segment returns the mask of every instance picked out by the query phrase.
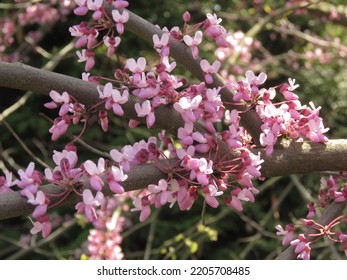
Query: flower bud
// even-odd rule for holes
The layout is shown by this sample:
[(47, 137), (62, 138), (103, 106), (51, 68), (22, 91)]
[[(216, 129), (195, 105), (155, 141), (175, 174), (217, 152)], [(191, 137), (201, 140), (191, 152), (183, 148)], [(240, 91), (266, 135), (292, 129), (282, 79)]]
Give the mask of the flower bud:
[(185, 11), (182, 17), (184, 22), (188, 22), (190, 19), (190, 13), (187, 11)]

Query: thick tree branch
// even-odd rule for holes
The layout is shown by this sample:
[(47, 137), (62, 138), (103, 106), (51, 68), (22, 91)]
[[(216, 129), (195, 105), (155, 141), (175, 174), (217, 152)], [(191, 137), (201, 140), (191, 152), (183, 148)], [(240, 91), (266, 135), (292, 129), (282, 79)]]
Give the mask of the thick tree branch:
[(284, 144), (277, 145), (273, 153), (270, 157), (266, 156), (263, 149), (252, 149), (253, 153), (261, 152), (261, 156), (264, 161), (261, 170), (262, 175), (266, 177), (283, 176), (294, 174), (306, 174), (314, 172), (329, 171), (340, 171), (347, 170), (347, 140), (340, 139), (338, 140), (331, 140), (327, 143), (299, 142), (295, 142)]
[[(65, 91), (74, 97), (74, 98), (88, 107), (90, 107), (100, 102), (96, 84), (84, 81), (80, 79), (61, 74), (40, 69), (19, 63), (12, 63), (0, 62), (0, 87), (4, 87), (28, 91), (32, 91), (36, 93), (48, 95), (52, 89), (60, 93)], [(156, 122), (156, 126), (166, 130), (171, 133), (176, 134), (178, 128), (184, 126), (183, 120), (175, 110), (171, 110), (166, 106), (161, 106), (155, 110)], [(122, 106), (124, 110), (126, 118), (143, 121), (143, 118), (139, 119), (134, 108), (135, 103), (138, 102), (137, 98), (131, 94), (129, 97), (129, 101)], [(166, 121), (170, 118), (170, 122)]]
[[(142, 189), (150, 184), (157, 184), (160, 179), (168, 176), (156, 168), (151, 164), (147, 164), (145, 165), (137, 166), (133, 168), (126, 181), (122, 182), (123, 188), (127, 191), (137, 190)], [(35, 207), (27, 203), (27, 199), (20, 195), (20, 191), (16, 191), (11, 193), (5, 193), (0, 195), (0, 220), (6, 219), (23, 215), (29, 215)], [(51, 184), (40, 187), (41, 190), (48, 194), (58, 194), (64, 191), (63, 187)], [(75, 194), (71, 194), (58, 206), (67, 205), (71, 205), (75, 204), (79, 201), (81, 201), (81, 197)], [(109, 196), (113, 194), (109, 188), (104, 188), (103, 191), (105, 196)], [(58, 201), (59, 199), (51, 196), (51, 205)], [(89, 188), (88, 184), (86, 187)]]
[[(297, 173), (304, 174), (320, 171), (334, 171), (345, 170), (347, 165), (347, 140), (332, 140), (325, 145), (317, 143), (293, 143), (287, 148), (277, 148), (272, 157), (265, 157), (265, 150), (253, 150), (253, 152), (261, 152), (261, 155), (264, 160), (261, 171), (263, 176), (267, 177), (284, 176)], [(122, 183), (123, 186), (126, 191), (139, 190), (144, 188), (151, 184), (156, 184), (162, 178), (166, 179), (168, 175), (158, 170), (153, 164), (145, 164), (147, 165), (134, 166), (128, 175), (128, 179)], [(27, 214), (34, 210), (18, 192), (13, 193), (5, 194), (0, 195), (0, 220)], [(51, 185), (43, 186), (43, 191), (50, 193), (59, 193), (63, 191), (62, 187)], [(81, 199), (75, 195), (71, 195), (62, 205), (71, 205)], [(104, 195), (112, 195), (111, 191), (105, 188)], [(176, 161), (173, 159), (169, 164), (173, 164)], [(165, 166), (165, 160), (161, 163)], [(312, 148), (308, 150), (308, 145)]]

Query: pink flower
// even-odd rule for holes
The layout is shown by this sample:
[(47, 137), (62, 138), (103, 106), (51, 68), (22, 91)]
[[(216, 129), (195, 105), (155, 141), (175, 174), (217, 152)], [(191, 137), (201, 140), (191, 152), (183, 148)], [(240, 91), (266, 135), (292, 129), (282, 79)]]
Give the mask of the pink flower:
[(97, 167), (96, 164), (90, 160), (88, 160), (85, 162), (84, 162), (83, 166), (89, 177), (90, 183), (92, 188), (98, 191), (101, 191), (104, 185), (104, 184), (101, 178), (100, 177), (105, 171), (105, 160), (102, 158), (100, 158), (98, 162), (98, 163)]
[(71, 100), (69, 95), (67, 92), (63, 92), (61, 95), (57, 92), (53, 90), (49, 94), (53, 101), (49, 102), (44, 104), (45, 107), (50, 109), (54, 109), (60, 106), (59, 115), (61, 117), (65, 115), (69, 112)]
[(127, 68), (134, 74), (133, 79), (133, 83), (140, 86), (142, 73), (145, 71), (146, 65), (146, 59), (143, 57), (139, 57), (136, 62), (133, 58), (127, 60), (125, 67)]
[(108, 183), (111, 191), (117, 194), (121, 194), (124, 193), (124, 188), (118, 183), (125, 181), (128, 177), (128, 175), (124, 174), (123, 169), (122, 167), (119, 168), (115, 166), (112, 166), (111, 169), (112, 170), (108, 173), (107, 180)]
[(88, 50), (84, 49), (81, 51), (77, 51), (76, 53), (78, 57), (78, 62), (86, 62), (85, 67), (85, 72), (89, 72), (94, 66), (95, 65), (94, 56), (95, 56), (93, 51), (92, 50)]
[(12, 192), (14, 191), (10, 188), (13, 186), (17, 184), (17, 180), (13, 181), (12, 180), (12, 173), (7, 171), (3, 172), (5, 173), (5, 178), (4, 176), (0, 176), (0, 194), (3, 193), (7, 193)]
[(243, 207), (241, 201), (237, 196), (241, 189), (237, 188), (232, 191), (231, 192), (231, 201), (229, 198), (225, 198), (225, 200), (226, 204), (233, 208), (237, 211), (239, 212), (243, 211)]
[(108, 121), (107, 112), (105, 111), (99, 111), (99, 117), (101, 126), (103, 131), (106, 132), (108, 131)]
[(169, 40), (170, 36), (169, 33), (163, 33), (160, 39), (159, 40), (159, 36), (156, 34), (153, 35), (153, 41), (155, 50), (159, 53), (161, 57), (165, 57), (169, 56), (170, 52), (169, 44)]
[(168, 183), (166, 180), (162, 179), (160, 179), (157, 185), (152, 184), (148, 185), (148, 189), (153, 195), (154, 193), (154, 198), (151, 200), (154, 200), (155, 206), (158, 208), (163, 205), (167, 203), (169, 194), (168, 189)]
[(39, 172), (35, 170), (34, 171), (35, 165), (35, 163), (31, 162), (28, 166), (26, 170), (24, 172), (21, 168), (18, 172), (19, 177), (20, 175), (20, 180), (18, 180), (17, 185), (22, 189), (21, 194), (25, 196), (25, 190), (29, 190), (31, 193), (36, 194), (38, 188), (42, 183)]
[(69, 126), (70, 122), (71, 122), (69, 117), (65, 115), (61, 118), (56, 118), (54, 121), (53, 125), (49, 130), (50, 133), (52, 134), (51, 139), (54, 141), (58, 139), (61, 135), (65, 134)]
[(218, 191), (218, 188), (215, 186), (211, 184), (207, 185), (209, 186), (204, 186), (203, 189), (204, 197), (205, 195), (205, 200), (207, 204), (214, 208), (217, 208), (219, 204), (218, 199), (217, 201), (216, 197), (222, 195), (223, 193), (222, 191)]
[(180, 113), (181, 113), (182, 117), (185, 121), (186, 123), (193, 122), (197, 121), (198, 120), (200, 116), (200, 112), (198, 110), (200, 104), (202, 100), (202, 95), (198, 95), (191, 99), (187, 97), (184, 96), (180, 98), (179, 102), (173, 105), (174, 109)]
[(88, 221), (92, 222), (92, 221), (96, 220), (97, 217), (96, 212), (96, 207), (100, 206), (102, 203), (104, 199), (104, 194), (99, 191), (96, 193), (95, 198), (92, 193), (89, 189), (84, 189), (83, 194), (83, 202), (79, 202), (76, 206), (75, 208), (79, 214), (80, 214), (84, 213), (86, 216)]
[(200, 63), (201, 68), (203, 71), (205, 76), (205, 80), (207, 84), (212, 84), (213, 80), (212, 74), (217, 73), (221, 65), (221, 64), (218, 60), (214, 61), (212, 65), (206, 60), (202, 60)]
[(276, 137), (272, 131), (268, 131), (266, 135), (264, 132), (260, 134), (260, 143), (262, 146), (266, 146), (266, 155), (269, 156), (273, 153), (273, 146), (276, 144), (277, 140), (277, 134)]
[(215, 14), (208, 13), (206, 16), (207, 16), (207, 18), (204, 23), (203, 28), (205, 31), (206, 35), (212, 39), (216, 42), (218, 46), (226, 48), (230, 45), (226, 39), (227, 35), (227, 31), (224, 27), (219, 24), (223, 20), (218, 18)]
[(116, 27), (117, 31), (121, 36), (124, 32), (124, 23), (126, 23), (129, 19), (129, 13), (125, 10), (121, 13), (117, 10), (112, 10), (112, 17), (115, 22), (116, 22)]
[(267, 75), (266, 74), (262, 72), (257, 76), (255, 75), (253, 71), (249, 70), (245, 72), (246, 79), (249, 85), (255, 85), (257, 86), (262, 84), (266, 81), (267, 77)]
[(143, 57), (139, 57), (136, 62), (133, 58), (127, 60), (127, 62), (125, 66), (126, 67), (132, 72), (135, 73), (141, 73), (145, 70), (146, 66), (146, 59)]
[(146, 119), (147, 127), (150, 128), (154, 125), (155, 120), (155, 116), (151, 106), (151, 104), (149, 100), (145, 100), (141, 105), (138, 103), (135, 104), (135, 110), (139, 118), (140, 117), (146, 117)]
[(197, 187), (196, 186), (192, 186), (187, 189), (186, 187), (182, 186), (181, 186), (178, 191), (177, 196), (177, 202), (179, 206), (180, 210), (190, 210), (193, 204), (198, 197)]
[(188, 35), (184, 35), (183, 38), (184, 42), (188, 45), (187, 46), (191, 47), (192, 51), (193, 58), (196, 60), (198, 57), (199, 49), (198, 51), (198, 46), (202, 41), (202, 33), (201, 31), (197, 31), (194, 36), (194, 38)]
[(27, 202), (33, 205), (37, 205), (32, 214), (33, 218), (37, 218), (45, 215), (46, 213), (49, 201), (46, 197), (44, 193), (42, 191), (38, 191), (36, 194), (36, 196), (27, 189), (26, 190), (25, 188), (23, 196), (24, 194), (28, 199), (28, 201)]
[(131, 209), (132, 212), (137, 211), (141, 211), (140, 216), (140, 218), (139, 218), (141, 222), (145, 221), (149, 216), (151, 212), (150, 205), (150, 201), (149, 201), (147, 196), (141, 197), (143, 198), (135, 197), (133, 199), (133, 203), (135, 207)]
[(101, 87), (97, 87), (98, 92), (101, 99), (106, 99), (105, 108), (108, 110), (112, 108), (114, 113), (119, 116), (123, 116), (124, 112), (121, 106), (123, 104), (127, 102), (128, 102), (129, 94), (128, 90), (123, 90), (122, 95), (119, 90), (113, 88), (112, 84), (111, 83), (107, 83), (103, 88), (102, 92), (100, 88)]
[(40, 232), (42, 232), (42, 237), (45, 238), (51, 233), (52, 228), (52, 224), (47, 215), (42, 216), (38, 217), (36, 222), (32, 222), (34, 227), (30, 230), (31, 235), (32, 234), (36, 234)]
[(190, 21), (190, 17), (191, 17), (189, 12), (187, 11), (185, 11), (182, 16), (183, 21), (186, 22)]
[(113, 37), (105, 36), (103, 41), (105, 45), (107, 48), (107, 56), (110, 57), (114, 54), (116, 47), (119, 46), (119, 45), (121, 41), (120, 37)]
[(87, 1), (88, 0), (75, 0), (75, 2), (78, 6), (78, 7), (74, 9), (74, 13), (79, 16), (83, 16), (87, 14), (88, 10), (87, 5), (86, 7)]
[(308, 260), (310, 259), (310, 251), (311, 253), (310, 243), (306, 243), (303, 250), (298, 254), (297, 259)]
[(98, 20), (102, 17), (103, 13), (102, 4), (103, 6), (103, 0), (88, 0), (87, 2), (87, 6), (89, 10), (91, 10), (96, 11), (93, 14), (93, 18), (94, 20)]
[(296, 254), (300, 254), (305, 248), (307, 243), (307, 240), (304, 234), (299, 234), (297, 238), (289, 243), (293, 246), (295, 246), (295, 250), (294, 250)]
[(282, 245), (286, 246), (287, 245), (294, 239), (294, 225), (292, 224), (288, 224), (287, 226), (286, 224), (285, 231), (280, 224), (275, 227), (277, 230), (276, 234), (279, 235), (283, 235), (285, 236), (282, 242)]
[(309, 210), (309, 212), (306, 217), (306, 218), (311, 219), (315, 216), (316, 210), (313, 202), (310, 202), (307, 206)]

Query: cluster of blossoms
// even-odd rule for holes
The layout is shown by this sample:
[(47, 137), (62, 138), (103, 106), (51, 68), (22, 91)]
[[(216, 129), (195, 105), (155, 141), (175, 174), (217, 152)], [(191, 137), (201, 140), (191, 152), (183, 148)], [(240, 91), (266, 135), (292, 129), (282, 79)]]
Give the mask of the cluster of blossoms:
[(229, 73), (240, 74), (244, 72), (244, 69), (239, 65), (241, 64), (249, 66), (253, 58), (252, 51), (260, 47), (261, 43), (253, 38), (248, 36), (240, 30), (233, 33), (228, 33), (226, 40), (228, 43), (228, 47), (220, 47), (216, 49), (215, 54), (217, 58), (221, 61), (232, 59), (234, 62), (237, 57), (238, 64), (232, 66), (232, 69), (228, 70)]
[[(261, 145), (266, 147), (266, 155), (269, 156), (273, 153), (273, 148), (277, 141), (281, 137), (286, 137), (292, 140), (301, 141), (305, 139), (309, 139), (313, 142), (327, 142), (328, 138), (323, 134), (329, 130), (324, 127), (322, 120), (319, 116), (320, 107), (316, 108), (311, 102), (310, 106), (302, 105), (294, 91), (299, 85), (295, 85), (295, 81), (289, 78), (288, 83), (284, 83), (278, 86), (267, 89), (259, 89), (259, 85), (263, 84), (266, 79), (266, 74), (262, 73), (257, 76), (250, 70), (246, 72), (246, 78), (238, 82), (229, 81), (226, 86), (235, 93), (232, 99), (236, 102), (243, 102), (247, 103), (251, 106), (255, 106), (256, 111), (262, 120), (260, 140)], [(284, 98), (284, 101), (272, 103), (277, 94), (276, 89), (278, 89), (280, 93)]]
[(52, 135), (52, 139), (53, 141), (57, 139), (62, 135), (65, 134), (68, 128), (71, 123), (76, 124), (80, 122), (87, 123), (88, 113), (84, 105), (78, 102), (71, 96), (68, 93), (64, 92), (60, 95), (57, 91), (51, 91), (50, 94), (52, 101), (47, 103), (44, 105), (46, 108), (53, 109), (60, 107), (59, 113), (59, 117), (55, 118), (53, 126), (48, 130)]
[[(0, 19), (0, 59), (3, 61), (15, 62), (20, 60), (27, 59), (25, 47), (18, 48), (17, 44), (20, 45), (25, 41), (18, 34), (18, 28), (38, 25), (47, 27), (53, 25), (57, 22), (65, 20), (75, 6), (75, 3), (71, 0), (66, 0), (62, 1), (52, 0), (43, 2), (41, 0), (33, 5), (30, 1), (18, 0), (13, 3), (14, 9), (8, 11), (8, 16)], [(39, 29), (34, 27), (31, 31), (27, 32), (27, 36), (29, 36), (31, 42), (35, 44), (41, 40), (47, 30)], [(10, 48), (12, 46), (17, 47), (16, 51)], [(10, 49), (10, 54), (6, 51)]]
[(307, 206), (309, 211), (306, 217), (301, 219), (300, 227), (304, 227), (310, 229), (310, 233), (302, 234), (304, 233), (299, 233), (295, 239), (295, 228), (294, 224), (289, 224), (285, 226), (285, 230), (281, 225), (276, 225), (277, 235), (284, 236), (282, 243), (284, 246), (289, 245), (293, 246), (298, 259), (310, 259), (310, 255), (311, 249), (310, 245), (325, 236), (332, 242), (341, 243), (345, 254), (347, 257), (347, 235), (340, 230), (332, 231), (332, 229), (342, 223), (347, 223), (347, 215), (344, 214), (334, 219), (325, 226), (324, 226), (313, 220), (316, 214), (316, 208), (321, 208), (323, 209), (334, 201), (339, 202), (345, 202), (347, 199), (347, 185), (346, 181), (347, 177), (347, 172), (341, 172), (339, 175), (331, 176), (328, 179), (324, 178), (321, 179), (321, 187), (319, 191), (317, 206), (314, 202), (310, 202)]
[[(218, 60), (210, 64), (206, 59), (199, 62), (204, 75), (204, 82), (189, 85), (182, 79), (172, 74), (177, 64), (170, 59), (170, 43), (174, 40), (185, 44), (191, 48), (192, 57), (197, 60), (199, 55), (198, 47), (204, 35), (213, 40), (219, 47), (230, 48), (227, 31), (220, 24), (222, 20), (209, 13), (204, 21), (192, 27), (188, 26), (190, 18), (189, 13), (184, 13), (184, 30), (174, 27), (170, 30), (165, 28), (153, 36), (153, 47), (159, 56), (159, 64), (149, 65), (144, 57), (127, 59), (124, 67), (115, 71), (115, 80), (108, 79), (106, 84), (96, 86), (101, 101), (91, 108), (87, 108), (65, 92), (50, 91), (52, 101), (44, 105), (51, 109), (59, 108), (59, 114), (50, 130), (54, 141), (66, 132), (70, 124), (84, 123), (84, 127), (78, 138), (82, 135), (91, 114), (103, 105), (104, 109), (98, 112), (102, 129), (106, 132), (109, 128), (108, 113), (121, 117), (125, 115), (124, 105), (133, 97), (136, 118), (130, 119), (128, 126), (132, 128), (144, 122), (150, 130), (156, 123), (156, 109), (162, 106), (169, 106), (179, 114), (184, 124), (173, 132), (160, 132), (158, 136), (116, 149), (110, 150), (108, 159), (100, 158), (97, 163), (87, 160), (79, 165), (76, 147), (68, 144), (62, 152), (55, 151), (53, 157), (54, 169), (47, 168), (42, 174), (34, 170), (34, 164), (30, 163), (27, 169), (18, 171), (20, 179), (12, 181), (10, 172), (0, 179), (0, 192), (9, 192), (15, 184), (21, 189), (21, 193), (35, 209), (32, 215), (35, 220), (32, 233), (42, 232), (43, 237), (47, 237), (53, 227), (46, 213), (47, 209), (58, 204), (73, 192), (82, 198), (76, 206), (77, 213), (85, 215), (95, 226), (89, 237), (89, 250), (93, 259), (110, 258), (119, 259), (123, 257), (120, 246), (121, 238), (119, 234), (127, 223), (115, 212), (115, 202), (104, 197), (105, 188), (118, 195), (125, 193), (124, 185), (136, 165), (152, 164), (167, 176), (139, 192), (131, 194), (134, 206), (130, 211), (140, 211), (140, 221), (145, 221), (151, 213), (151, 207), (159, 208), (168, 203), (171, 207), (176, 203), (181, 210), (189, 210), (201, 195), (208, 206), (215, 208), (222, 203), (242, 212), (244, 202), (254, 202), (258, 191), (253, 184), (254, 179), (261, 179), (261, 157), (250, 150), (254, 146), (252, 138), (240, 124), (240, 112), (232, 108), (241, 104), (248, 110), (254, 110), (262, 120), (260, 143), (266, 150), (266, 155), (270, 156), (278, 139), (285, 137), (295, 141), (307, 139), (316, 142), (326, 142), (325, 129), (319, 114), (320, 108), (302, 106), (294, 90), (299, 86), (292, 80), (270, 89), (260, 87), (267, 79), (266, 73), (255, 74), (249, 70), (241, 81), (228, 81), (224, 87), (210, 87), (221, 64)], [(121, 42), (121, 37), (124, 33), (124, 25), (129, 19), (129, 14), (124, 8), (128, 6), (128, 1), (107, 1), (115, 7), (110, 17), (104, 10), (103, 1), (75, 0), (77, 7), (73, 12), (81, 17), (91, 11), (94, 22), (89, 24), (83, 22), (70, 28), (71, 35), (78, 38), (76, 42), (78, 61), (85, 62), (85, 72), (82, 79), (100, 83), (102, 78), (89, 75), (95, 64), (95, 49), (103, 45), (107, 47), (106, 56), (112, 56)], [(297, 251), (306, 259), (309, 252), (309, 243), (305, 243), (301, 235), (297, 242), (291, 239), (292, 227), (288, 226), (285, 231), (280, 227), (281, 234), (287, 234), (286, 241), (298, 247)], [(62, 193), (45, 193), (39, 188), (44, 181), (63, 187)], [(225, 88), (233, 93), (233, 103), (223, 102), (221, 92)], [(329, 195), (341, 200), (346, 198), (346, 190), (337, 190)], [(278, 92), (283, 100), (274, 102)], [(335, 238), (343, 239), (343, 235)]]
[(130, 221), (120, 214), (129, 210), (126, 205), (127, 204), (122, 203), (119, 196), (112, 196), (104, 200), (97, 212), (97, 219), (93, 223), (94, 228), (90, 230), (87, 243), (87, 251), (90, 259), (97, 260), (119, 260), (124, 258), (124, 255), (122, 251), (121, 244), (123, 239), (121, 234), (124, 229), (130, 226)]

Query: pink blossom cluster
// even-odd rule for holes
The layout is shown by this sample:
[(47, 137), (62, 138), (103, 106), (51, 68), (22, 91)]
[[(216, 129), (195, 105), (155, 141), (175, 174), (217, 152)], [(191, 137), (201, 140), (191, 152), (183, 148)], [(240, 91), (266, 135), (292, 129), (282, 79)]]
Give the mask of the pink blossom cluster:
[[(319, 115), (320, 107), (316, 108), (311, 102), (310, 107), (302, 105), (294, 91), (299, 85), (295, 85), (295, 81), (289, 78), (288, 83), (282, 83), (281, 85), (267, 89), (258, 87), (266, 81), (267, 77), (265, 73), (260, 73), (257, 77), (250, 69), (246, 73), (246, 78), (238, 82), (228, 81), (227, 87), (234, 92), (233, 99), (236, 103), (243, 102), (247, 103), (251, 106), (255, 106), (256, 111), (262, 120), (260, 140), (261, 145), (266, 147), (266, 155), (270, 156), (276, 143), (280, 137), (285, 137), (297, 141), (301, 141), (308, 139), (314, 142), (327, 142), (328, 138), (323, 134), (329, 130), (324, 127), (322, 119)], [(276, 89), (283, 97), (285, 101), (273, 102), (277, 94)]]
[[(25, 41), (20, 41), (20, 37), (16, 36), (16, 32), (18, 32), (18, 28), (32, 26), (36, 24), (44, 26), (48, 26), (53, 25), (57, 22), (64, 20), (71, 12), (74, 7), (73, 1), (60, 1), (52, 0), (43, 2), (39, 2), (34, 5), (29, 1), (24, 1), (20, 0), (13, 4), (14, 5), (18, 4), (18, 8), (10, 10), (7, 16), (0, 19), (0, 28), (1, 32), (0, 41), (0, 57), (2, 61), (6, 61), (13, 62), (25, 59), (19, 50), (14, 51), (9, 48), (15, 44), (21, 44)], [(34, 29), (27, 32), (28, 35), (33, 42), (39, 42), (44, 34), (43, 29)]]
[(260, 42), (251, 37), (245, 36), (247, 35), (240, 30), (233, 33), (228, 33), (226, 40), (229, 46), (225, 47), (220, 47), (216, 49), (215, 54), (217, 58), (221, 61), (237, 56), (239, 62), (246, 64), (250, 63), (252, 59), (252, 50), (256, 49), (260, 47)]
[(128, 208), (118, 196), (113, 196), (104, 200), (97, 212), (97, 218), (93, 222), (94, 228), (89, 231), (87, 247), (89, 258), (95, 260), (119, 260), (124, 258), (124, 254), (122, 251), (121, 244), (123, 239), (121, 234), (124, 229), (130, 226), (130, 221), (120, 214), (122, 212), (127, 212)]
[[(50, 233), (52, 229), (52, 224), (47, 214), (47, 210), (58, 205), (68, 197), (72, 193), (76, 194), (81, 197), (82, 201), (76, 204), (76, 210), (78, 214), (84, 214), (90, 223), (98, 219), (97, 209), (103, 204), (105, 199), (102, 192), (106, 181), (111, 191), (115, 193), (123, 193), (124, 189), (118, 184), (128, 178), (123, 172), (122, 167), (118, 167), (110, 164), (105, 159), (100, 158), (97, 165), (90, 160), (83, 162), (78, 166), (78, 159), (76, 147), (69, 143), (62, 152), (54, 151), (53, 158), (55, 165), (54, 169), (48, 168), (44, 169), (44, 175), (35, 169), (35, 165), (32, 161), (25, 170), (20, 169), (18, 172), (18, 180), (12, 180), (12, 173), (6, 172), (5, 177), (0, 176), (0, 193), (12, 192), (12, 186), (16, 185), (20, 190), (21, 195), (27, 198), (28, 203), (35, 206), (32, 216), (35, 219), (31, 233), (34, 234), (41, 232), (43, 237), (47, 237)], [(45, 191), (41, 188), (45, 182), (51, 183), (63, 188), (61, 192), (57, 192), (52, 193)], [(86, 184), (91, 187), (85, 188)]]
[(50, 201), (44, 192), (38, 189), (42, 184), (42, 177), (40, 173), (34, 169), (35, 165), (32, 161), (25, 170), (19, 169), (18, 174), (19, 178), (16, 184), (21, 190), (21, 195), (27, 198), (27, 202), (35, 207), (32, 213), (32, 217), (36, 219), (35, 221), (32, 221), (33, 227), (30, 232), (34, 234), (41, 232), (44, 238), (48, 236), (51, 232), (52, 228), (52, 224), (47, 214), (48, 205)]
[(61, 94), (53, 90), (50, 92), (50, 96), (52, 99), (52, 101), (47, 103), (44, 105), (46, 108), (53, 109), (60, 107), (59, 112), (59, 117), (54, 120), (54, 125), (48, 130), (52, 135), (52, 140), (58, 139), (61, 135), (65, 134), (68, 128), (71, 123), (76, 124), (80, 122), (86, 123), (86, 118), (88, 114), (84, 105), (78, 102), (71, 96), (66, 92), (64, 92)]
[[(79, 16), (85, 16), (89, 11), (93, 12), (92, 18), (96, 22), (90, 27), (86, 22), (82, 22), (78, 25), (75, 25), (69, 28), (71, 36), (78, 38), (75, 44), (75, 47), (82, 50), (77, 51), (78, 61), (85, 63), (85, 71), (88, 72), (94, 67), (95, 63), (95, 49), (101, 45), (107, 46), (107, 56), (111, 57), (114, 53), (121, 40), (120, 36), (124, 33), (124, 25), (129, 19), (129, 13), (125, 10), (121, 11), (117, 10), (112, 10), (112, 20), (106, 14), (103, 7), (104, 1), (102, 0), (74, 0), (77, 6), (74, 10), (74, 13)], [(113, 1), (109, 1), (116, 9), (123, 9), (128, 6), (128, 1), (118, 0)], [(98, 42), (99, 34), (106, 30), (108, 32), (104, 35), (100, 42)], [(110, 26), (110, 20), (114, 22)], [(115, 28), (111, 27), (115, 22)]]

